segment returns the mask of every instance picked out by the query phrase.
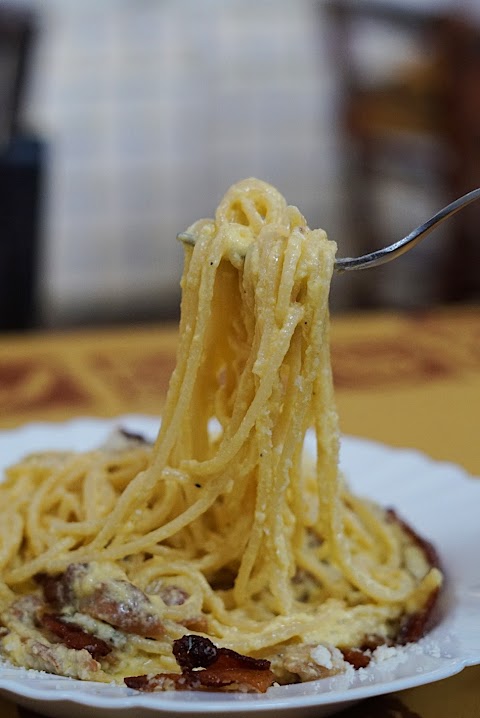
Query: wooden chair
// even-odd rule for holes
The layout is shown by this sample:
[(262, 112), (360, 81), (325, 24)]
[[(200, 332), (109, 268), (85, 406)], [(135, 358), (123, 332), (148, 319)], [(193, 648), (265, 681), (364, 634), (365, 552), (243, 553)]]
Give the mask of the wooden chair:
[[(401, 4), (371, 0), (329, 0), (326, 4), (330, 29), (331, 55), (337, 75), (339, 94), (338, 121), (345, 152), (345, 183), (346, 201), (358, 252), (363, 253), (386, 243), (377, 222), (372, 199), (373, 184), (388, 171), (424, 184), (435, 180), (440, 186), (445, 204), (480, 184), (480, 31), (470, 19), (451, 14), (435, 14)], [(453, 218), (448, 225), (447, 247), (438, 278), (437, 296), (444, 301), (480, 299), (480, 208), (473, 205)], [(416, 33), (424, 50), (423, 56), (411, 61), (407, 58), (387, 77), (376, 83), (361, 74), (354, 51), (354, 31), (359, 22), (378, 22), (391, 29), (392, 35), (397, 32)], [(368, 305), (376, 302), (372, 283), (359, 281), (354, 303)]]

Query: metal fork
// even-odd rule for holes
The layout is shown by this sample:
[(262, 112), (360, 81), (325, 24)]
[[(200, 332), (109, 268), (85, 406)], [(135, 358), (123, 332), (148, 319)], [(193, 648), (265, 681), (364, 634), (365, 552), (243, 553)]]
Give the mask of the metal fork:
[[(434, 215), (424, 223), (412, 231), (408, 235), (389, 246), (358, 257), (337, 258), (334, 265), (335, 271), (340, 272), (363, 269), (381, 265), (389, 262), (413, 248), (442, 223), (461, 209), (480, 198), (480, 188), (477, 188), (449, 204)], [(195, 237), (187, 232), (177, 233), (177, 239), (192, 246), (195, 244)]]

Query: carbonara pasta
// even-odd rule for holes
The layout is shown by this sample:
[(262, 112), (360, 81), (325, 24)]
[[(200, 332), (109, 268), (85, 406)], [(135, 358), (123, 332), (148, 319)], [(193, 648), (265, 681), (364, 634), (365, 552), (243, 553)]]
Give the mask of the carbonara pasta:
[[(339, 432), (330, 364), (328, 298), (336, 248), (322, 230), (310, 230), (298, 209), (288, 205), (276, 188), (251, 178), (229, 188), (213, 219), (200, 220), (189, 228), (195, 246), (185, 248), (178, 354), (157, 439), (151, 446), (134, 437), (86, 453), (54, 452), (30, 455), (8, 470), (5, 483), (0, 487), (1, 653), (15, 664), (90, 680), (123, 681), (139, 689), (192, 688), (228, 690), (264, 690), (274, 681), (285, 683), (321, 677), (341, 669), (353, 649), (365, 655), (374, 644), (410, 640), (411, 617), (427, 616), (442, 580), (432, 549), (392, 512), (352, 494), (338, 467)], [(304, 456), (306, 430), (315, 433), (316, 456)]]

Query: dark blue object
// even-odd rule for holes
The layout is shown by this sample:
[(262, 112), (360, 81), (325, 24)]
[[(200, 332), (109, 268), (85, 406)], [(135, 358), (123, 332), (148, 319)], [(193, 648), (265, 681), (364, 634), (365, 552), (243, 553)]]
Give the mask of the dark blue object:
[(15, 135), (0, 150), (0, 330), (28, 329), (34, 326), (37, 320), (36, 303), (36, 286), (39, 237), (40, 233), (43, 174), (45, 159), (45, 144), (36, 137), (25, 135)]

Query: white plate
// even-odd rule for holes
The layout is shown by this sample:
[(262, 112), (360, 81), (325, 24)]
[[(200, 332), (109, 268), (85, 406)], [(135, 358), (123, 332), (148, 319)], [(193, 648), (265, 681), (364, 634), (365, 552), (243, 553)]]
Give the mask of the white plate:
[[(352, 674), (304, 684), (272, 688), (264, 695), (234, 695), (178, 692), (153, 694), (140, 694), (123, 687), (76, 681), (0, 664), (0, 691), (17, 702), (48, 716), (68, 716), (72, 718), (164, 718), (178, 714), (189, 717), (230, 713), (250, 718), (282, 712), (282, 718), (330, 715), (361, 699), (439, 680), (480, 662), (480, 565), (478, 559), (480, 480), (471, 480), (460, 467), (435, 462), (415, 451), (395, 449), (360, 439), (345, 437), (342, 444), (342, 466), (355, 492), (373, 498), (386, 506), (392, 506), (437, 547), (448, 576), (448, 589), (444, 594), (443, 619), (431, 634), (414, 646), (402, 650), (390, 659)], [(115, 420), (81, 419), (62, 424), (33, 424), (14, 430), (0, 432), (0, 470), (31, 450), (70, 449), (84, 450), (98, 446), (115, 426), (123, 426), (154, 438), (159, 422), (153, 418), (130, 416)]]

